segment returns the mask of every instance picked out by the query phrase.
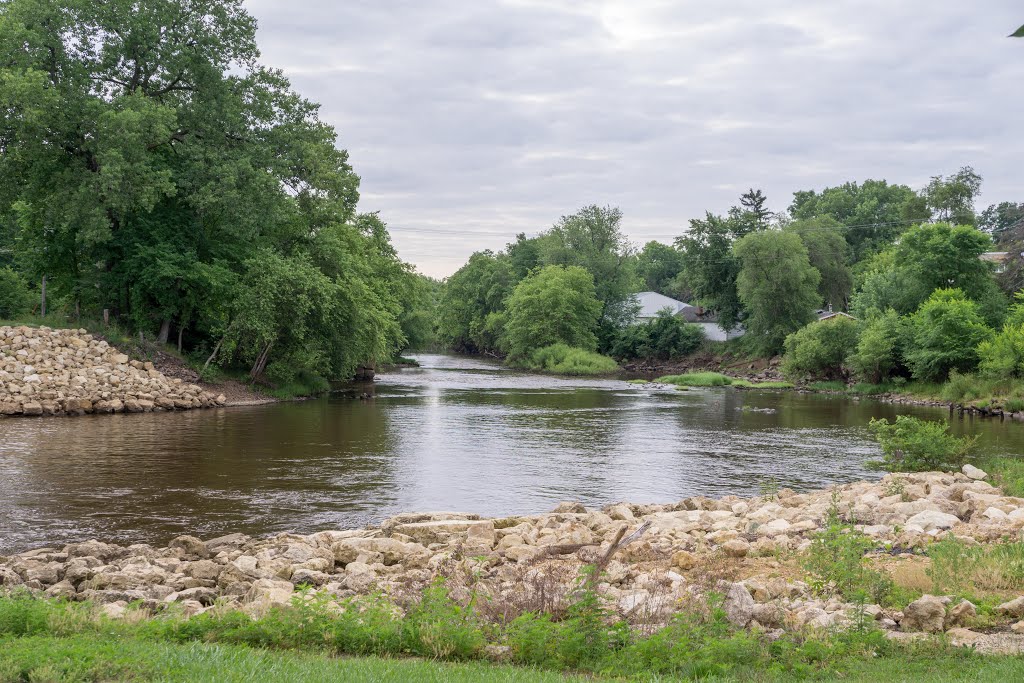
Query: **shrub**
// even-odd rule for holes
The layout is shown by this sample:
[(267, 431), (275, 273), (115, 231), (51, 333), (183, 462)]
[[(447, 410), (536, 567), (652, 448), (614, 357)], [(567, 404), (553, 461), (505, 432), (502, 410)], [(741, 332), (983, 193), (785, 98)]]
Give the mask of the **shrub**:
[(1001, 331), (991, 339), (982, 341), (979, 345), (978, 350), (980, 371), (987, 376), (1004, 379), (1024, 377), (1024, 292), (1018, 292), (1016, 296), (1017, 303), (1012, 307)]
[(869, 464), (891, 472), (911, 472), (959, 469), (975, 444), (976, 439), (972, 437), (959, 438), (950, 434), (948, 426), (943, 422), (928, 421), (909, 416), (898, 416), (894, 423), (872, 419), (870, 426), (883, 451), (883, 459)]
[(2, 267), (0, 271), (0, 318), (14, 318), (31, 310), (33, 297), (25, 280), (15, 271), (9, 267)]
[(905, 357), (915, 379), (942, 380), (953, 370), (964, 372), (974, 369), (978, 362), (978, 346), (993, 333), (985, 324), (975, 303), (967, 299), (960, 289), (940, 289), (935, 291), (911, 318), (908, 337), (909, 341)]
[(558, 343), (534, 351), (528, 363), (522, 364), (531, 369), (566, 375), (596, 375), (613, 373), (619, 370), (617, 363), (612, 359), (597, 353), (578, 348), (574, 348), (562, 343)]
[(855, 348), (847, 359), (847, 364), (859, 377), (876, 384), (884, 382), (900, 364), (902, 351), (901, 342), (905, 335), (905, 323), (894, 310), (890, 309), (883, 314), (875, 316), (864, 325)]
[(787, 337), (785, 341), (785, 355), (782, 368), (786, 376), (795, 377), (836, 378), (844, 375), (844, 362), (856, 347), (859, 325), (855, 320), (841, 315), (828, 320), (813, 322)]
[(407, 614), (404, 624), (407, 641), (414, 653), (423, 656), (444, 659), (467, 659), (479, 653), (487, 642), (472, 606), (463, 607), (452, 601), (442, 579), (438, 579), (424, 591), (421, 601)]
[(842, 521), (838, 505), (838, 492), (835, 492), (826, 516), (823, 530), (813, 536), (805, 564), (811, 589), (820, 595), (827, 597), (838, 595), (847, 600), (862, 603), (882, 603), (893, 589), (892, 580), (887, 576), (867, 566), (865, 555), (874, 547), (874, 542), (866, 535), (856, 530), (855, 525)]
[(705, 338), (703, 329), (699, 325), (688, 324), (683, 320), (667, 311), (660, 311), (655, 319), (641, 324), (626, 326), (620, 332), (612, 348), (611, 355), (620, 358), (634, 358), (666, 360), (683, 356), (697, 350)]

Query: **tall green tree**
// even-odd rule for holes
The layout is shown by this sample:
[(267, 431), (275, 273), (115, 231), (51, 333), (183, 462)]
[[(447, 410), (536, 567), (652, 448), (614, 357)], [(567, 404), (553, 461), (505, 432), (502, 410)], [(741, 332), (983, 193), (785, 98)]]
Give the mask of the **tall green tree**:
[(602, 305), (596, 294), (594, 279), (589, 271), (579, 266), (547, 266), (532, 274), (518, 284), (508, 300), (507, 319), (504, 329), (504, 345), (511, 359), (525, 358), (534, 350), (559, 343), (593, 352), (597, 347), (596, 331), (599, 323)]
[(587, 270), (594, 279), (596, 294), (602, 305), (600, 318), (602, 340), (607, 344), (612, 343), (616, 331), (633, 318), (632, 294), (638, 290), (639, 285), (634, 262), (635, 250), (621, 229), (622, 213), (618, 208), (590, 205), (569, 216), (564, 216), (540, 238), (540, 262), (544, 265), (578, 266)]
[(841, 225), (833, 218), (827, 216), (797, 220), (788, 224), (784, 230), (798, 235), (806, 248), (811, 265), (817, 269), (821, 275), (818, 291), (823, 302), (837, 310), (845, 310), (852, 288), (852, 275), (848, 265), (850, 248), (843, 236)]
[(861, 183), (850, 182), (834, 187), (828, 187), (819, 192), (812, 190), (795, 192), (789, 211), (794, 220), (830, 217), (843, 226), (843, 233), (852, 251), (853, 260), (859, 261), (888, 246), (912, 223), (927, 220), (930, 215), (923, 198), (906, 185), (890, 185), (886, 180), (868, 180)]
[[(126, 325), (166, 340), (173, 328), (191, 351), (218, 350), (222, 362), (246, 362), (257, 376), (269, 368), (338, 373), (385, 356), (402, 338), (392, 284), (403, 268), (387, 241), (387, 229), (371, 227), (356, 215), (358, 180), (332, 128), (318, 119), (318, 106), (295, 93), (281, 72), (259, 65), (254, 22), (239, 0), (11, 0), (0, 7), (0, 224), (13, 236), (19, 267), (36, 280), (46, 275), (51, 295), (73, 310), (97, 317), (105, 308)], [(291, 315), (284, 315), (283, 300), (296, 296)]]
[(682, 294), (679, 275), (683, 272), (684, 263), (684, 254), (674, 247), (655, 241), (649, 241), (637, 255), (636, 266), (637, 275), (642, 279), (645, 289), (678, 298)]
[(1004, 201), (997, 205), (993, 204), (986, 208), (979, 216), (977, 224), (978, 228), (992, 235), (997, 241), (1001, 241), (1002, 234), (1016, 225), (1024, 223), (1024, 202), (1019, 203)]
[(741, 265), (731, 251), (735, 236), (733, 221), (707, 212), (704, 219), (690, 219), (688, 232), (675, 240), (675, 245), (683, 254), (683, 277), (686, 287), (691, 291), (696, 302), (717, 315), (720, 323), (725, 329), (733, 329), (743, 316), (743, 305), (736, 290), (736, 279)]
[(439, 338), (446, 346), (456, 351), (474, 353), (496, 352), (499, 348), (500, 331), (495, 316), (500, 316), (505, 311), (506, 301), (517, 283), (512, 266), (506, 255), (485, 251), (474, 253), (466, 264), (444, 282), (439, 308), (437, 326)]
[(806, 248), (798, 235), (790, 232), (766, 231), (749, 234), (737, 242), (734, 251), (741, 265), (737, 280), (737, 292), (748, 313), (744, 323), (748, 334), (752, 335), (758, 348), (764, 353), (777, 353), (782, 350), (786, 337), (815, 319), (815, 310), (821, 301), (818, 292), (821, 274), (811, 265)]
[(937, 220), (966, 225), (974, 225), (977, 220), (974, 209), (974, 203), (981, 190), (982, 177), (969, 166), (964, 166), (955, 173), (945, 177), (940, 175), (933, 176), (923, 192), (929, 208)]
[(875, 264), (867, 274), (858, 292), (853, 298), (852, 308), (860, 315), (873, 308), (880, 311), (892, 308), (901, 314), (912, 314), (936, 289), (957, 288), (978, 305), (986, 320), (992, 325), (999, 324), (1007, 303), (994, 278), (991, 264), (980, 259), (980, 255), (992, 247), (988, 235), (971, 226), (954, 226), (947, 223), (931, 223), (914, 227), (903, 235), (898, 246), (874, 259)]

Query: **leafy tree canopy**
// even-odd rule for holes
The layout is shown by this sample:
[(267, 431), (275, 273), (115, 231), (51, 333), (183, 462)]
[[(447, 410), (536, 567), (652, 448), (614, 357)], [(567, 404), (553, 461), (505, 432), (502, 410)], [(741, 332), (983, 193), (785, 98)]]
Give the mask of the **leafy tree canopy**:
[(820, 192), (809, 190), (796, 192), (788, 211), (794, 220), (830, 217), (843, 226), (843, 233), (851, 248), (854, 260), (860, 260), (892, 243), (910, 223), (926, 220), (930, 217), (923, 198), (906, 185), (890, 185), (886, 180), (868, 180), (861, 183), (848, 182), (836, 187), (825, 188)]
[(601, 313), (601, 303), (597, 296), (593, 277), (589, 271), (579, 266), (546, 266), (521, 281), (508, 299), (507, 318), (504, 329), (504, 345), (511, 359), (527, 358), (534, 350), (560, 343), (593, 352), (597, 347), (596, 331)]
[(358, 181), (332, 128), (318, 118), (318, 105), (297, 95), (281, 72), (259, 65), (254, 22), (239, 0), (59, 0), (9, 0), (0, 10), (0, 225), (14, 238), (18, 268), (35, 280), (46, 274), (53, 297), (96, 318), (104, 308), (139, 331), (159, 330), (164, 339), (173, 324), (195, 352), (218, 348), (224, 361), (250, 361), (255, 376), (269, 366), (344, 376), (358, 364), (379, 361), (404, 342), (396, 320), (402, 308), (394, 286), (410, 277), (410, 269), (399, 262), (380, 219), (357, 215)]
[(821, 274), (811, 265), (806, 248), (797, 234), (790, 232), (765, 231), (749, 234), (735, 244), (735, 254), (741, 264), (737, 280), (737, 292), (748, 313), (745, 323), (748, 334), (753, 334), (757, 345), (763, 353), (777, 353), (782, 350), (786, 337), (815, 319), (815, 310), (821, 301), (818, 292)]

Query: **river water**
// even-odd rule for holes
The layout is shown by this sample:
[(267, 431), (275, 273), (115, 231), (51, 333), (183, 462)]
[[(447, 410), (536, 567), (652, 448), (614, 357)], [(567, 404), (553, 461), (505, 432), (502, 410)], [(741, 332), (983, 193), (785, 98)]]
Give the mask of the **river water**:
[[(312, 401), (175, 413), (0, 420), (0, 554), (92, 538), (123, 543), (144, 542), (163, 544), (183, 532), (206, 538), (236, 531), (257, 535), (289, 530), (301, 532), (364, 525), (401, 511), (456, 510), (490, 515), (542, 512), (567, 499), (597, 505), (618, 501), (667, 502), (693, 495), (757, 494), (767, 487), (815, 488), (879, 475), (864, 469), (863, 461), (879, 452), (864, 428), (869, 419), (905, 413), (950, 420), (948, 410), (897, 406), (828, 396), (721, 388), (680, 391), (609, 380), (565, 379), (512, 372), (487, 361), (440, 355), (420, 355), (421, 366), (379, 376), (365, 401), (335, 395)], [(978, 434), (982, 453), (1024, 454), (1024, 424), (952, 418), (955, 432)]]

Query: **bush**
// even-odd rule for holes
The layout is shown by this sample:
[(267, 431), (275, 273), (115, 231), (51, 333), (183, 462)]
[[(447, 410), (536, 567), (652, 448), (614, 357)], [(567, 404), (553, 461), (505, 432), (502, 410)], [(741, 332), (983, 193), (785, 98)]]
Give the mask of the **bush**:
[(862, 603), (882, 603), (893, 590), (893, 583), (889, 577), (868, 567), (865, 557), (866, 553), (874, 548), (874, 543), (869, 537), (855, 529), (854, 525), (843, 521), (840, 516), (838, 504), (838, 492), (834, 492), (830, 509), (827, 513), (823, 530), (814, 535), (805, 564), (811, 588), (820, 595), (827, 597), (838, 595), (847, 600)]
[(660, 311), (655, 319), (645, 323), (627, 326), (621, 330), (612, 348), (611, 355), (618, 358), (633, 358), (666, 360), (686, 355), (698, 349), (705, 338), (703, 329), (697, 325), (690, 324), (666, 311)]
[(33, 296), (24, 278), (10, 267), (2, 267), (0, 271), (0, 319), (7, 318), (14, 318), (31, 310), (33, 303)]
[(911, 318), (906, 359), (915, 379), (932, 380), (941, 380), (946, 378), (952, 370), (967, 372), (972, 370), (978, 365), (978, 346), (991, 335), (992, 331), (984, 322), (975, 303), (967, 299), (960, 289), (941, 289), (935, 291)]
[(984, 375), (996, 378), (1005, 379), (1024, 377), (1024, 292), (1019, 292), (1016, 296), (1017, 303), (1012, 307), (1001, 331), (991, 339), (983, 341), (979, 344), (978, 353), (980, 361), (979, 368)]
[(912, 472), (959, 469), (974, 446), (976, 439), (972, 437), (959, 438), (950, 434), (946, 423), (922, 420), (909, 416), (898, 416), (894, 423), (872, 419), (870, 426), (883, 451), (883, 460), (869, 463), (876, 467), (892, 472)]
[(855, 348), (847, 359), (847, 365), (861, 378), (875, 384), (884, 382), (900, 364), (902, 352), (901, 341), (905, 337), (904, 322), (894, 310), (890, 309), (883, 314), (875, 316), (864, 325)]
[(598, 375), (615, 373), (620, 368), (612, 358), (579, 348), (574, 348), (562, 343), (558, 343), (536, 350), (531, 356), (529, 362), (520, 365), (530, 369), (565, 375)]
[(813, 322), (787, 337), (785, 341), (785, 355), (782, 368), (784, 373), (791, 377), (837, 378), (844, 376), (844, 363), (849, 355), (853, 352), (857, 344), (859, 324), (853, 319), (843, 316), (837, 316), (828, 320)]

